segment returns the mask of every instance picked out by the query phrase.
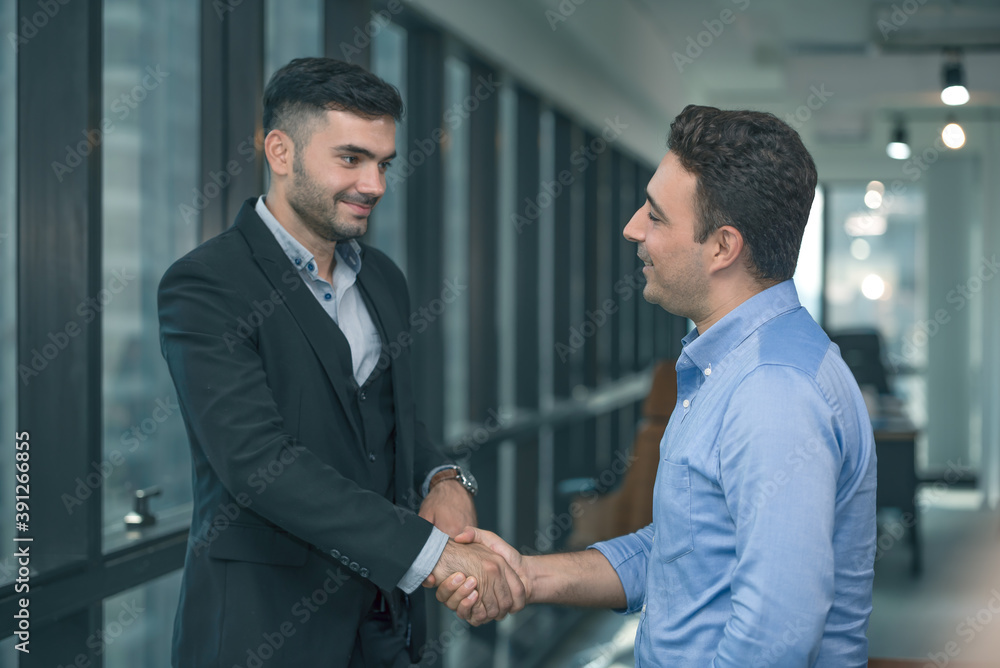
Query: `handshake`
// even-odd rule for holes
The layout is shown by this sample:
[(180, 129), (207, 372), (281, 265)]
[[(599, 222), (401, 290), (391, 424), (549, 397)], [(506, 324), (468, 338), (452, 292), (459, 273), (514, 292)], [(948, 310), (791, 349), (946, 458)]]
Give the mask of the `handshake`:
[(462, 533), (449, 540), (433, 571), (423, 583), (425, 587), (437, 587), (437, 599), (456, 612), (460, 618), (475, 626), (491, 621), (502, 619), (508, 614), (520, 611), (527, 603), (532, 602), (532, 582), (527, 570), (528, 560), (494, 533), (472, 527), (467, 527)]

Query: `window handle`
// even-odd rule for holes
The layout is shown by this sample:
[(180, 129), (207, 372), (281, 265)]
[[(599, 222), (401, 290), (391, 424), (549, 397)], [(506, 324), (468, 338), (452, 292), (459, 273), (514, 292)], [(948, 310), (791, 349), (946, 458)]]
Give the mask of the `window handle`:
[(125, 515), (124, 520), (127, 528), (132, 529), (151, 526), (156, 523), (156, 517), (149, 511), (149, 503), (151, 498), (162, 495), (162, 490), (159, 486), (155, 486), (145, 489), (139, 489), (134, 492), (134, 501), (133, 510)]

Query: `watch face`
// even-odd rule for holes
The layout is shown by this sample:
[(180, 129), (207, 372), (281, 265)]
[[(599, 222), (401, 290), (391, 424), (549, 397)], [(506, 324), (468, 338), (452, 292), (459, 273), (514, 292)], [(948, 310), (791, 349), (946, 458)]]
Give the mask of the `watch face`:
[(474, 496), (478, 490), (478, 484), (474, 476), (469, 472), (463, 469), (459, 469), (459, 478), (462, 483)]

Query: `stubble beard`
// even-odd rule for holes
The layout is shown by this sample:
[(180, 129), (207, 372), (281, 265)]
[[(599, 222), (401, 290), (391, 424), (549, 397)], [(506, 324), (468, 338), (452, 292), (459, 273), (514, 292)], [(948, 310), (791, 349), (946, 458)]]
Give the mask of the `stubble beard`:
[[(300, 156), (296, 155), (293, 161), (294, 183), (287, 193), (288, 204), (307, 228), (321, 238), (331, 242), (340, 242), (358, 238), (364, 234), (367, 228), (367, 218), (350, 221), (342, 219), (337, 210), (337, 205), (340, 200), (354, 201), (358, 198), (348, 198), (345, 192), (339, 192), (331, 197), (306, 171)], [(374, 205), (372, 199), (366, 199), (363, 204)]]

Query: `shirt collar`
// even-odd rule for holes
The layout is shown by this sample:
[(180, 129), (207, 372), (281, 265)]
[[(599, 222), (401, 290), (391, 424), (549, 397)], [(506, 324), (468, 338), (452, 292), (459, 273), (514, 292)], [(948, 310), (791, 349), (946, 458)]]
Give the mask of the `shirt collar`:
[[(255, 205), (255, 211), (271, 232), (293, 265), (306, 271), (315, 278), (319, 277), (313, 254), (292, 236), (273, 215), (265, 205), (265, 198), (262, 194)], [(352, 239), (345, 242), (338, 242), (335, 251), (353, 273), (357, 274), (361, 268), (361, 247), (356, 240)]]
[(704, 370), (712, 368), (713, 363), (717, 365), (735, 348), (764, 324), (777, 316), (801, 307), (793, 281), (789, 279), (757, 294), (742, 303), (701, 334), (695, 329), (682, 339), (682, 353), (677, 365), (679, 370), (686, 356), (698, 368)]

